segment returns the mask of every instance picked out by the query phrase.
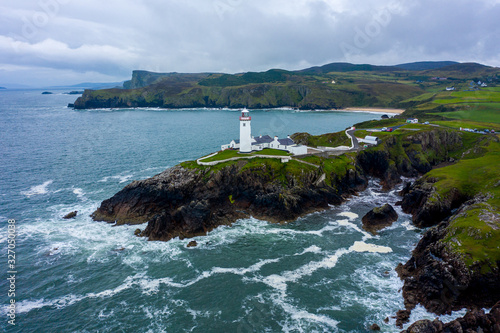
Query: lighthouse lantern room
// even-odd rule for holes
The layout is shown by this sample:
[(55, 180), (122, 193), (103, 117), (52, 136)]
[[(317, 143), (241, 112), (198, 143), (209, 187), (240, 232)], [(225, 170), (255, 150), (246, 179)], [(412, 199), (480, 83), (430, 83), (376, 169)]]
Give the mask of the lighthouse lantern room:
[(243, 109), (240, 118), (240, 153), (251, 153), (252, 151), (252, 147), (251, 126), (251, 117), (249, 116), (249, 112), (247, 109)]

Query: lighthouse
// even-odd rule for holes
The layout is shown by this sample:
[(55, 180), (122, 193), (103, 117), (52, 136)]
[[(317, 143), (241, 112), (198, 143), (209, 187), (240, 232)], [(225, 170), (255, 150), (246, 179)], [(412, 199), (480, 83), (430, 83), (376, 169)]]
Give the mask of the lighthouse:
[(243, 109), (240, 118), (240, 153), (250, 153), (252, 150), (251, 125), (251, 117), (249, 116), (249, 112), (247, 109)]

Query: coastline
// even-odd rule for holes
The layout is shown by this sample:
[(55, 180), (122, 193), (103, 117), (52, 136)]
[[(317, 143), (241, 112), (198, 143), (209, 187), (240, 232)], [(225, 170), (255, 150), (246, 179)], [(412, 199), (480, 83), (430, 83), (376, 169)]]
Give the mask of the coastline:
[(401, 114), (405, 111), (404, 109), (380, 108), (373, 108), (367, 107), (369, 108), (363, 107), (348, 107), (346, 108), (340, 109), (337, 111), (356, 111), (369, 112), (384, 113), (397, 114)]

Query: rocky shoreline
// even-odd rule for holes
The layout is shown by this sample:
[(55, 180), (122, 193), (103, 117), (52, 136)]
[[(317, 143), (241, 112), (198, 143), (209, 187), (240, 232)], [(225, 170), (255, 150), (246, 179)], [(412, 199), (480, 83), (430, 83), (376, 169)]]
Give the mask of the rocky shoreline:
[(202, 235), (220, 225), (230, 224), (239, 219), (251, 216), (273, 222), (282, 222), (294, 220), (303, 215), (319, 210), (327, 209), (330, 204), (340, 204), (349, 196), (366, 187), (367, 179), (357, 170), (353, 170), (332, 187), (325, 184), (322, 170), (309, 170), (296, 175), (287, 175), (284, 180), (274, 174), (275, 170), (265, 164), (257, 169), (244, 169), (248, 162), (240, 161), (212, 174), (208, 169), (191, 169), (180, 166), (175, 167), (147, 180), (133, 182), (111, 198), (103, 202), (99, 208), (92, 216), (94, 220), (122, 224), (148, 224), (140, 234), (152, 240), (167, 241), (176, 237), (186, 238)]
[[(489, 265), (479, 262), (469, 265), (465, 262), (465, 258), (454, 251), (450, 244), (445, 241), (453, 231), (450, 225), (455, 220), (465, 215), (470, 210), (479, 204), (484, 203), (485, 197), (480, 195), (469, 200), (458, 191), (454, 191), (446, 200), (439, 201), (429, 200), (436, 189), (421, 179), (403, 191), (402, 207), (405, 212), (413, 214), (413, 221), (416, 226), (421, 227), (433, 226), (424, 233), (423, 237), (415, 248), (409, 261), (404, 264), (399, 264), (396, 270), (404, 282), (403, 291), (405, 309), (398, 312), (396, 324), (400, 327), (408, 321), (411, 312), (417, 304), (422, 304), (428, 311), (438, 315), (447, 314), (465, 308), (476, 312), (483, 308), (492, 308), (500, 299), (500, 261)], [(445, 332), (463, 332), (458, 329), (454, 330), (447, 326), (441, 326), (446, 328)], [(442, 330), (429, 330), (425, 331), (409, 330), (407, 332), (441, 332)], [(500, 220), (497, 216), (491, 220), (500, 228)], [(480, 326), (483, 330), (489, 327), (485, 320), (485, 327)]]

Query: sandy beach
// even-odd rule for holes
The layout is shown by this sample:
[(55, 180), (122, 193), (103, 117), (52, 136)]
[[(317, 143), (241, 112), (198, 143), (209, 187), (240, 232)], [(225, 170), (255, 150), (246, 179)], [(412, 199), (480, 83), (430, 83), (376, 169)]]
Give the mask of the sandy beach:
[(359, 111), (374, 112), (381, 113), (400, 114), (402, 113), (406, 110), (402, 109), (380, 108), (373, 108), (355, 107), (344, 108), (345, 111)]

